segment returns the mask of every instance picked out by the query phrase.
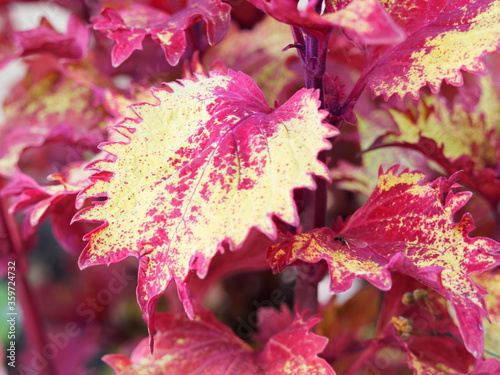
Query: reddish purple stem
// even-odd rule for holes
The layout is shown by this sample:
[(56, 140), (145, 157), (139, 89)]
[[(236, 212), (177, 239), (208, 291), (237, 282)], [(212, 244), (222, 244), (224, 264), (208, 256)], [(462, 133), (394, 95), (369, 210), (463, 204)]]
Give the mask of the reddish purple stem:
[[(43, 356), (46, 341), (42, 321), (39, 313), (35, 305), (34, 297), (29, 284), (26, 278), (28, 268), (25, 245), (21, 237), (18, 224), (12, 215), (8, 212), (8, 205), (5, 198), (0, 197), (0, 211), (1, 219), (5, 224), (9, 244), (8, 248), (12, 249), (15, 256), (16, 268), (16, 287), (17, 297), (19, 300), (23, 316), (23, 326), (29, 341), (33, 350)], [(46, 366), (41, 369), (37, 369), (41, 375), (51, 375), (56, 373), (52, 360), (46, 357)]]
[[(327, 48), (331, 30), (327, 31), (323, 34), (307, 31), (292, 25), (292, 32), (294, 39), (294, 45), (298, 50), (300, 60), (304, 69), (305, 75), (306, 88), (318, 89), (322, 108), (324, 108), (324, 98), (323, 77), (326, 68)], [(317, 264), (303, 264), (298, 267), (298, 273), (295, 286), (295, 303), (301, 312), (308, 310), (313, 314), (318, 311), (317, 286), (326, 269)], [(316, 228), (325, 227), (326, 215), (327, 182), (320, 178), (315, 178), (316, 191), (306, 190), (304, 197), (304, 207), (301, 213), (302, 228), (304, 232)], [(319, 161), (326, 162), (326, 153), (322, 152), (318, 156)], [(322, 3), (318, 2), (316, 10), (320, 9)]]

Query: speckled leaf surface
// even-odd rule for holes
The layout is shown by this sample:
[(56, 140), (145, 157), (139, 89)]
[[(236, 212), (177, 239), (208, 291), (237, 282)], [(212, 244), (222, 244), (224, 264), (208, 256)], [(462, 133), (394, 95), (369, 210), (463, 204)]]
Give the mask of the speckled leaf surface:
[(421, 0), (417, 1), (401, 0), (383, 0), (383, 4), (394, 20), (405, 31), (406, 39), (395, 47), (383, 46), (370, 52), (368, 68), (365, 73), (367, 78), (367, 86), (375, 96), (383, 95), (386, 99), (394, 94), (401, 98), (407, 94), (416, 99), (420, 88), (427, 84), (433, 92), (438, 92), (443, 78), (448, 84), (461, 85), (463, 81), (460, 69), (475, 73), (486, 73), (486, 68), (480, 55), (497, 51), (500, 44), (500, 0), (455, 0), (451, 1), (439, 0)]
[(112, 63), (115, 67), (120, 65), (137, 49), (141, 50), (144, 37), (149, 35), (163, 48), (167, 61), (172, 65), (177, 65), (187, 46), (185, 30), (202, 19), (207, 26), (208, 41), (212, 45), (220, 41), (228, 30), (230, 22), (230, 6), (218, 0), (190, 0), (184, 8), (173, 14), (169, 14), (161, 10), (141, 4), (133, 4), (129, 7), (119, 10), (105, 8), (102, 12), (102, 17), (93, 18), (94, 29), (107, 32), (109, 38), (115, 40), (117, 43), (112, 52)]
[(303, 86), (304, 79), (301, 71), (291, 69), (289, 62), (294, 59), (298, 60), (297, 53), (294, 49), (282, 50), (294, 41), (288, 25), (278, 22), (270, 16), (266, 16), (250, 30), (240, 30), (235, 26), (231, 27), (224, 39), (218, 44), (207, 51), (203, 56), (203, 62), (208, 66), (217, 61), (224, 61), (228, 68), (246, 73), (254, 79), (271, 104), (276, 100), (280, 103), (285, 102), (293, 93), (296, 89)]
[(156, 300), (174, 278), (188, 314), (193, 315), (185, 282), (190, 270), (195, 270), (200, 278), (206, 275), (210, 261), (224, 241), (233, 249), (241, 246), (252, 226), (271, 237), (275, 236), (276, 229), (272, 221), (273, 214), (291, 225), (298, 225), (298, 217), (292, 195), (293, 189), (301, 187), (314, 188), (312, 174), (328, 178), (327, 168), (315, 158), (319, 151), (331, 147), (325, 138), (336, 135), (338, 131), (323, 123), (324, 113), (319, 111), (318, 95), (310, 90), (301, 90), (280, 107), (272, 111), (255, 83), (246, 74), (230, 71), (227, 75), (214, 71), (209, 78), (198, 74), (198, 82), (186, 79), (169, 85), (168, 89), (152, 89), (159, 101), (158, 105), (141, 104), (132, 107), (139, 119), (129, 119), (115, 128), (129, 139), (129, 143), (105, 143), (101, 148), (116, 156), (116, 162), (98, 162), (90, 166), (99, 172), (92, 178), (96, 183), (82, 193), (80, 197), (107, 196), (107, 200), (81, 212), (77, 219), (106, 222), (87, 236), (89, 243), (80, 256), (80, 267), (118, 262), (128, 256), (139, 257), (138, 301), (148, 320), (151, 335)]
[(478, 329), (482, 327), (482, 315), (487, 314), (483, 296), (485, 292), (470, 279), (470, 274), (485, 271), (500, 264), (500, 244), (488, 238), (469, 238), (468, 233), (474, 228), (473, 219), (466, 213), (457, 224), (452, 217), (470, 198), (470, 192), (462, 192), (455, 194), (451, 191), (457, 176), (448, 179), (440, 178), (431, 183), (422, 184), (423, 174), (416, 172), (403, 172), (397, 176), (397, 166), (380, 175), (375, 189), (364, 206), (353, 214), (339, 233), (327, 228), (316, 229), (287, 239), (280, 245), (272, 247), (268, 255), (274, 268), (279, 270), (297, 260), (314, 263), (324, 259), (328, 263), (331, 280), (331, 290), (337, 293), (348, 289), (355, 277), (364, 278), (382, 290), (391, 289), (390, 271), (396, 271), (409, 275), (437, 291), (450, 301), (456, 313), (460, 329), (468, 350), (478, 356), (482, 355), (483, 349), (482, 335), (477, 335)]
[(488, 291), (488, 295), (485, 297), (488, 308), (489, 314), (491, 319), (500, 323), (500, 272), (496, 271), (483, 272), (485, 273), (477, 274), (473, 275), (474, 281), (478, 283), (483, 288)]
[(50, 139), (61, 138), (69, 144), (79, 144), (79, 149), (92, 148), (103, 140), (105, 111), (99, 104), (95, 94), (92, 89), (57, 71), (45, 66), (40, 66), (35, 69), (30, 69), (24, 79), (16, 84), (5, 101), (3, 107), (5, 118), (0, 125), (0, 175), (10, 178), (19, 171), (18, 162), (24, 150), (31, 147), (39, 147)]
[(130, 358), (119, 354), (106, 355), (102, 359), (112, 367), (118, 375), (147, 374), (159, 374), (180, 375), (201, 373), (212, 374), (227, 374), (260, 375), (282, 374), (299, 375), (305, 374), (318, 375), (335, 375), (334, 370), (323, 360), (316, 356), (325, 347), (327, 339), (310, 332), (311, 328), (318, 323), (318, 318), (313, 317), (306, 321), (299, 315), (287, 328), (271, 337), (261, 350), (254, 350), (239, 338), (227, 327), (216, 320), (210, 312), (204, 310), (193, 322), (184, 315), (175, 315), (167, 313), (158, 314), (154, 354), (150, 356), (148, 342), (145, 338), (135, 349)]

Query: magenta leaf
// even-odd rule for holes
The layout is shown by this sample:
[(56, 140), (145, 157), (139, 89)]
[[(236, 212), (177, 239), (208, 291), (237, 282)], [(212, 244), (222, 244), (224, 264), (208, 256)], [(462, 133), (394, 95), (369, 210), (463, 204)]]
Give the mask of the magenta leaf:
[(475, 1), (461, 0), (422, 0), (416, 1), (396, 0), (382, 2), (395, 22), (403, 29), (406, 36), (405, 40), (396, 46), (379, 46), (367, 49), (368, 65), (360, 81), (365, 83), (375, 96), (383, 95), (386, 99), (393, 95), (401, 98), (407, 94), (416, 99), (420, 88), (428, 84), (434, 94), (438, 92), (443, 79), (449, 84), (460, 86), (464, 81), (460, 69), (474, 73), (483, 74), (487, 70), (480, 55), (497, 51), (500, 45), (500, 1), (496, 0)]
[(39, 27), (25, 31), (17, 31), (13, 34), (14, 42), (22, 56), (28, 56), (33, 54), (50, 53), (59, 58), (69, 61), (79, 61), (83, 59), (87, 53), (90, 37), (90, 33), (88, 29), (82, 21), (78, 17), (71, 15), (69, 19), (66, 34), (61, 34), (54, 30), (47, 20), (43, 19)]
[(322, 359), (318, 358), (317, 354), (322, 351), (327, 342), (326, 338), (310, 333), (311, 328), (318, 323), (319, 318), (315, 317), (305, 320), (303, 316), (297, 316), (289, 326), (269, 339), (261, 350), (254, 350), (239, 338), (227, 327), (216, 320), (211, 312), (202, 309), (194, 322), (183, 314), (177, 315), (166, 313), (158, 314), (157, 318), (154, 355), (150, 355), (148, 340), (144, 338), (135, 349), (130, 358), (119, 354), (106, 355), (102, 359), (112, 367), (118, 375), (130, 375), (139, 373), (180, 375), (197, 373), (216, 374), (234, 374), (257, 375), (285, 374), (297, 375), (308, 374), (315, 375), (325, 374), (335, 375), (333, 369)]
[(295, 92), (298, 87), (302, 87), (304, 78), (301, 70), (293, 70), (289, 63), (298, 60), (297, 53), (293, 48), (283, 52), (283, 48), (294, 41), (288, 25), (279, 22), (271, 17), (266, 16), (250, 30), (240, 30), (233, 26), (221, 42), (207, 51), (203, 56), (203, 62), (208, 66), (214, 63), (224, 61), (230, 69), (243, 72), (251, 76), (268, 99), (272, 105), (276, 99), (279, 103), (283, 103)]
[(167, 61), (172, 65), (177, 65), (186, 49), (187, 44), (185, 32), (191, 26), (200, 20), (205, 22), (207, 30), (208, 41), (212, 45), (220, 41), (228, 30), (230, 22), (230, 6), (218, 0), (193, 0), (188, 2), (187, 6), (174, 14), (169, 14), (158, 9), (141, 4), (134, 4), (127, 8), (116, 10), (107, 8), (102, 11), (102, 17), (93, 18), (94, 29), (107, 32), (109, 38), (117, 42), (112, 54), (112, 64), (116, 67), (122, 63), (137, 49), (142, 49), (142, 43), (145, 36), (149, 35), (163, 48)]
[(470, 373), (470, 375), (486, 375), (500, 373), (500, 361), (496, 359), (490, 358), (489, 359), (478, 361), (478, 362), (475, 367)]
[(271, 339), (274, 335), (286, 330), (293, 322), (293, 316), (290, 310), (286, 304), (282, 304), (279, 311), (272, 307), (262, 307), (257, 310), (257, 317), (258, 329), (256, 333), (254, 333), (253, 338), (263, 343), (264, 343)]
[(92, 183), (87, 178), (93, 173), (82, 170), (86, 162), (79, 162), (67, 167), (63, 173), (53, 174), (48, 179), (60, 183), (56, 185), (41, 186), (27, 175), (20, 173), (16, 174), (11, 182), (2, 189), (2, 196), (13, 198), (10, 209), (13, 213), (24, 212), (25, 216), (23, 223), (23, 235), (26, 239), (33, 234), (49, 215), (51, 215), (52, 230), (56, 239), (63, 249), (73, 254), (78, 254), (84, 244), (82, 237), (90, 228), (84, 223), (77, 223), (70, 227), (71, 219), (76, 213), (75, 204), (81, 208), (83, 201), (75, 201), (78, 193)]

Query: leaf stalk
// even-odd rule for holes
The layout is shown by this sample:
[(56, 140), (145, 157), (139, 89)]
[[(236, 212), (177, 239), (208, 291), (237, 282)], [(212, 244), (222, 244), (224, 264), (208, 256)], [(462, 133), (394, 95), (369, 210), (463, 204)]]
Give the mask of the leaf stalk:
[[(319, 90), (320, 108), (325, 109), (323, 77), (325, 73), (328, 48), (328, 42), (332, 29), (328, 29), (323, 33), (307, 31), (295, 26), (291, 27), (294, 42), (293, 46), (297, 48), (299, 57), (305, 73), (305, 80), (306, 88)], [(298, 273), (295, 286), (295, 303), (301, 312), (308, 310), (314, 315), (318, 309), (318, 284), (325, 272), (325, 268), (317, 264), (303, 264), (298, 267)], [(304, 207), (301, 213), (302, 232), (305, 232), (315, 228), (325, 227), (326, 219), (327, 180), (315, 177), (316, 191), (306, 190), (304, 194)], [(319, 161), (326, 162), (326, 152), (322, 151), (318, 156)], [(321, 9), (321, 2), (317, 2), (314, 9), (319, 13)]]

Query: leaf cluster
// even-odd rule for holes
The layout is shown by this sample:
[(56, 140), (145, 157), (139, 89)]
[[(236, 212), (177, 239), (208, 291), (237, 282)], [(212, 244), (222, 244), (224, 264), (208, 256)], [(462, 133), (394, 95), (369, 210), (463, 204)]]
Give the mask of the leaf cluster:
[[(23, 374), (107, 373), (125, 374), (365, 374), (479, 374), (500, 372), (500, 174), (500, 89), (497, 52), (500, 48), (500, 0), (334, 0), (299, 2), (292, 0), (160, 0), (83, 2), (67, 0), (56, 5), (68, 15), (62, 32), (50, 17), (42, 17), (35, 27), (19, 27), (15, 9), (28, 10), (21, 2), (0, 1), (0, 70), (22, 67), (4, 102), (0, 136), (0, 253), (4, 263), (16, 264), (23, 295), (18, 299), (23, 316), (16, 368)], [(92, 365), (94, 358), (101, 358), (109, 367)]]

